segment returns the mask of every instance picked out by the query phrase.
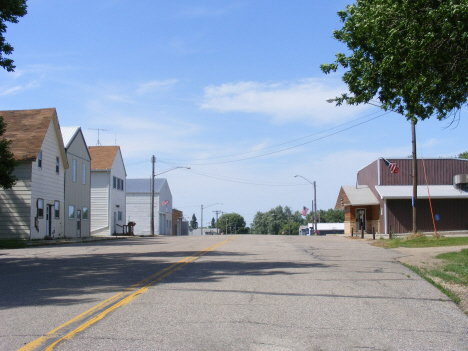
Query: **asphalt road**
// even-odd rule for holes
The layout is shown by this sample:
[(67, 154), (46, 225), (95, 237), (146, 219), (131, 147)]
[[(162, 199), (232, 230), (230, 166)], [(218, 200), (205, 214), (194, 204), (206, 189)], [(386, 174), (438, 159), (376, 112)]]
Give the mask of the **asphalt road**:
[(70, 245), (58, 245), (24, 249), (0, 251), (0, 350), (298, 350), (468, 350), (468, 317), (449, 299), (428, 283), (394, 260), (402, 253), (374, 247), (363, 241), (334, 237), (244, 236), (213, 236), (137, 238)]

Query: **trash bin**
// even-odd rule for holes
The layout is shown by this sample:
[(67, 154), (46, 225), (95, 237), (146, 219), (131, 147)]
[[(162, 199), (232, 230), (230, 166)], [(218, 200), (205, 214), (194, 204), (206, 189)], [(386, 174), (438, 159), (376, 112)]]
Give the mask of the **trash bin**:
[(134, 226), (136, 226), (136, 223), (134, 222), (128, 222), (128, 235), (134, 235)]

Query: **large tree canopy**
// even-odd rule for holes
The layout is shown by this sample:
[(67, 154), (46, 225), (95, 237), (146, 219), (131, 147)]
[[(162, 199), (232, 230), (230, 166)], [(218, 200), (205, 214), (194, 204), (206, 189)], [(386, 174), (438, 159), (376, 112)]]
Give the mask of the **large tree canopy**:
[(0, 65), (4, 68), (9, 72), (13, 72), (15, 67), (13, 64), (13, 60), (5, 58), (3, 55), (9, 55), (13, 52), (13, 48), (10, 44), (6, 42), (3, 34), (6, 32), (7, 27), (5, 22), (18, 23), (18, 17), (22, 17), (27, 13), (27, 9), (26, 0), (0, 0)]
[(346, 44), (351, 52), (349, 56), (338, 52), (334, 63), (321, 65), (322, 71), (326, 73), (335, 72), (340, 66), (348, 70), (343, 74), (343, 81), (347, 84), (351, 94), (344, 94), (336, 99), (338, 105), (345, 101), (350, 104), (368, 103), (372, 98), (378, 98), (384, 109), (391, 109), (414, 121), (418, 118), (422, 120), (434, 115), (439, 119), (444, 119), (460, 109), (466, 103), (468, 88), (468, 2), (464, 0), (357, 0), (355, 5), (349, 5), (346, 10), (337, 13), (344, 24), (343, 29), (333, 31), (334, 38)]

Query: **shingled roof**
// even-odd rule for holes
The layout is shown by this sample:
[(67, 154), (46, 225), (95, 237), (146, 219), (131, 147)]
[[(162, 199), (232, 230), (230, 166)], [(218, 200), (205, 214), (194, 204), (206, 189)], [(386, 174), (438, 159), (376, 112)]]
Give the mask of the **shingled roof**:
[(112, 166), (117, 153), (119, 150), (119, 146), (91, 146), (88, 148), (91, 158), (91, 170), (111, 170)]
[(0, 111), (0, 116), (2, 116), (4, 121), (7, 125), (3, 138), (12, 140), (10, 146), (10, 150), (14, 155), (15, 159), (19, 161), (35, 161), (43, 142), (50, 123), (51, 119), (55, 125), (57, 137), (62, 154), (62, 158), (64, 158), (64, 148), (55, 108), (47, 108), (45, 109), (20, 110)]

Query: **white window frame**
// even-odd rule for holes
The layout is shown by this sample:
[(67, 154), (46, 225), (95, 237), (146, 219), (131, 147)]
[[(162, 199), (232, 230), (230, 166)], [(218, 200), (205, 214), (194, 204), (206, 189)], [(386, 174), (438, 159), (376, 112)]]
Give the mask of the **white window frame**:
[(54, 217), (55, 219), (59, 219), (60, 217), (60, 201), (56, 200), (54, 202)]
[(86, 183), (86, 164), (84, 163), (82, 163), (82, 184), (85, 185)]
[(42, 169), (42, 150), (40, 150), (38, 154), (37, 161), (38, 169)]
[(83, 207), (82, 212), (82, 220), (89, 220), (89, 209), (87, 207)]
[(37, 213), (37, 218), (43, 218), (44, 216), (44, 199), (38, 198), (36, 203)]
[(76, 182), (77, 174), (77, 163), (76, 159), (72, 159), (72, 181), (75, 182)]
[(69, 205), (68, 218), (69, 219), (74, 220), (75, 218), (75, 206), (73, 205)]

